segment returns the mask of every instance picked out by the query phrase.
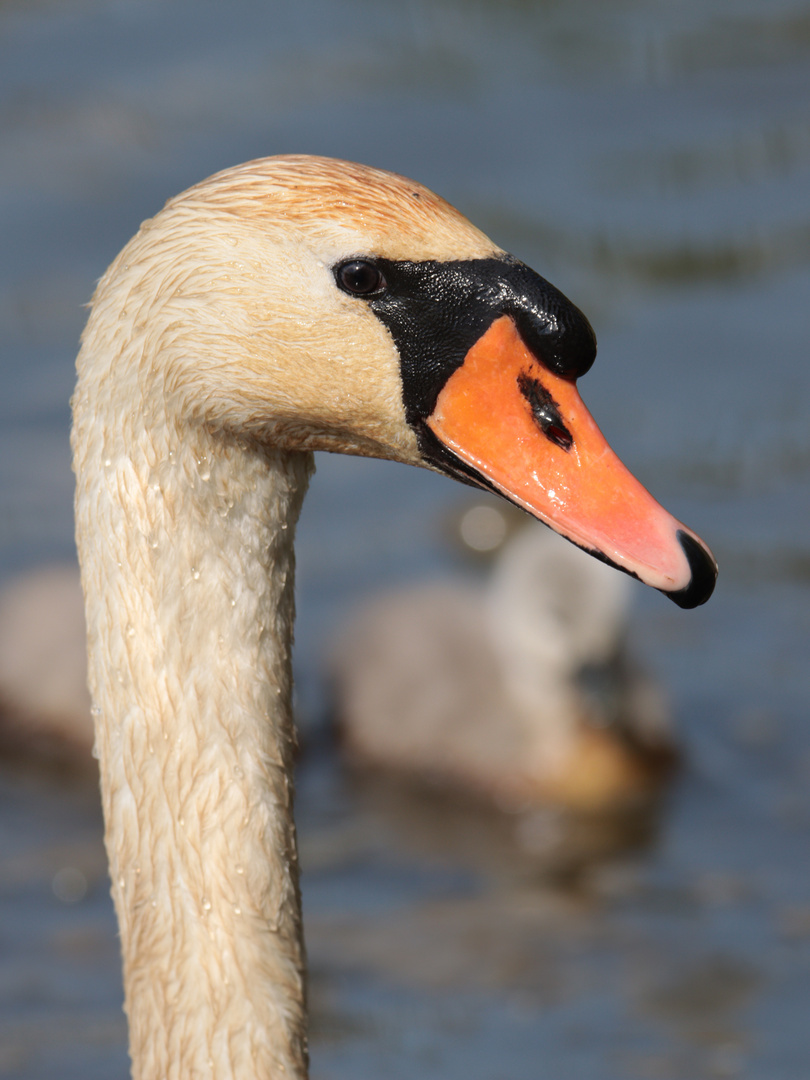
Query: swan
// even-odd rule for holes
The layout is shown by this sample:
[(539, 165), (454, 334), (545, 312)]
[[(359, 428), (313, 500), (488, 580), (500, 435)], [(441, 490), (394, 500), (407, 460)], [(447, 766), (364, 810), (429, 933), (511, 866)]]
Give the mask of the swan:
[(595, 358), (594, 334), (583, 315), (551, 285), (503, 251), (430, 190), (392, 173), (329, 159), (289, 156), (254, 161), (220, 173), (170, 200), (121, 251), (97, 286), (77, 362), (72, 435), (77, 540), (87, 620), (88, 670), (113, 898), (119, 923), (133, 1076), (138, 1080), (200, 1077), (305, 1078), (307, 1071), (305, 975), (291, 773), (295, 740), (291, 715), (290, 646), (293, 622), (293, 532), (317, 449), (375, 456), (428, 467), (507, 496), (564, 535), (689, 607), (706, 601), (715, 581), (716, 563), (701, 541), (662, 509), (612, 454), (577, 394), (575, 382)]
[(85, 635), (83, 602), (77, 567), (54, 565), (41, 567), (4, 582), (0, 588), (0, 753), (91, 775), (96, 771), (90, 754), (94, 735), (86, 682)]
[(537, 524), (529, 521), (504, 543), (485, 582), (433, 582), (372, 597), (337, 632), (329, 665), (341, 748), (348, 761), (375, 775), (384, 770), (462, 792), (512, 811), (551, 806), (577, 814), (598, 815), (650, 807), (673, 770), (677, 755), (660, 689), (633, 658), (626, 640), (631, 585), (629, 580)]

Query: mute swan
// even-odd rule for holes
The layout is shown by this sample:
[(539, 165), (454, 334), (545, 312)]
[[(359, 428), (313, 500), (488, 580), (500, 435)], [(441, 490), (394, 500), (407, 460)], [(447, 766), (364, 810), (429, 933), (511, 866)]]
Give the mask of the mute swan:
[(504, 545), (486, 582), (432, 583), (371, 598), (338, 633), (332, 658), (335, 705), (344, 750), (351, 761), (378, 771), (383, 768), (476, 795), (507, 809), (527, 809), (548, 804), (587, 814), (646, 808), (670, 774), (677, 757), (659, 689), (628, 655), (626, 636), (630, 581), (533, 522), (519, 529)]
[(175, 198), (126, 245), (97, 287), (77, 363), (73, 435), (77, 534), (88, 627), (88, 679), (93, 705), (112, 891), (119, 921), (133, 1074), (138, 1080), (198, 1077), (305, 1077), (307, 1069), (305, 981), (291, 780), (290, 647), (293, 618), (293, 533), (316, 449), (371, 455), (425, 466), (504, 494), (573, 540), (690, 607), (704, 602), (713, 588), (717, 566), (703, 543), (660, 508), (611, 453), (577, 394), (574, 380), (591, 366), (596, 346), (586, 318), (548, 283), (499, 249), (434, 193), (401, 177), (346, 162), (280, 156), (228, 169)]

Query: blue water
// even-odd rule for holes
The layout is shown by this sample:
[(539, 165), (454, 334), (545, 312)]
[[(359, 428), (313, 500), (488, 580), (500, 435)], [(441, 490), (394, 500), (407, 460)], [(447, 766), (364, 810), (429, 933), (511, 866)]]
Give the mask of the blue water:
[[(633, 637), (668, 688), (689, 761), (652, 846), (643, 856), (599, 868), (578, 896), (551, 891), (524, 868), (505, 869), (492, 838), (474, 861), (408, 830), (342, 785), (331, 764), (304, 765), (299, 803), (313, 990), (313, 1076), (523, 1077), (618, 1077), (804, 1079), (810, 1066), (810, 871), (808, 592), (810, 581), (810, 4), (793, 0), (493, 2), (370, 0), (217, 3), (186, 0), (18, 0), (0, 9), (0, 575), (71, 554), (71, 481), (67, 443), (73, 358), (93, 282), (141, 221), (181, 188), (228, 164), (278, 151), (332, 154), (404, 172), (438, 190), (498, 241), (552, 280), (588, 313), (599, 337), (599, 360), (581, 390), (617, 451), (664, 504), (708, 540), (722, 564), (717, 594), (706, 608), (686, 614), (638, 587)], [(0, 768), (0, 1077), (124, 1077), (127, 1065), (114, 932), (92, 793)], [(300, 537), (298, 667), (302, 724), (314, 730), (323, 712), (320, 659), (357, 597), (385, 583), (460, 569), (444, 539), (446, 518), (469, 494), (439, 477), (375, 462), (323, 459), (305, 508)], [(50, 883), (63, 866), (79, 866), (89, 885), (83, 901), (58, 901)]]

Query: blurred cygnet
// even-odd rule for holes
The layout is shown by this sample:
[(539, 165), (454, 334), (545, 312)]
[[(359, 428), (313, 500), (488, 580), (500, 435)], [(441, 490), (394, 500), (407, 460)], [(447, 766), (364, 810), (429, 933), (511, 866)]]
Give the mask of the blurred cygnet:
[[(629, 657), (625, 639), (631, 581), (572, 546), (544, 527), (529, 523), (503, 544), (486, 585), (434, 584), (374, 598), (343, 631), (334, 651), (333, 666), (337, 715), (348, 757), (356, 763), (391, 768), (438, 784), (470, 791), (512, 811), (551, 805), (581, 812), (615, 811), (647, 805), (661, 787), (677, 757), (661, 692)], [(472, 546), (482, 550), (499, 545), (505, 531), (482, 517)]]
[(86, 687), (85, 626), (82, 595), (77, 568), (60, 566), (39, 569), (8, 582), (0, 590), (0, 749), (54, 763), (91, 768), (93, 736), (90, 698)]

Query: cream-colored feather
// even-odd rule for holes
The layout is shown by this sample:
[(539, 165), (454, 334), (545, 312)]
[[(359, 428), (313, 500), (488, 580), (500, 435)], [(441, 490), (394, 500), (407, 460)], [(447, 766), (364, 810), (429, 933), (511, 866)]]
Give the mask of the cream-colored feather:
[(357, 255), (439, 259), (487, 256), (498, 250), (450, 206), (411, 181), (357, 165), (312, 158), (274, 158), (231, 169), (177, 197), (143, 227), (110, 267), (96, 291), (78, 362), (73, 434), (77, 537), (87, 612), (89, 665), (113, 894), (120, 925), (133, 1074), (139, 1080), (187, 1080), (192, 1077), (304, 1077), (307, 1069), (304, 965), (291, 785), (294, 735), (290, 711), (294, 528), (312, 466), (311, 449), (330, 449), (420, 463), (414, 434), (404, 420), (398, 356), (389, 333), (364, 304), (337, 291), (330, 266)]

